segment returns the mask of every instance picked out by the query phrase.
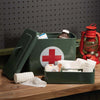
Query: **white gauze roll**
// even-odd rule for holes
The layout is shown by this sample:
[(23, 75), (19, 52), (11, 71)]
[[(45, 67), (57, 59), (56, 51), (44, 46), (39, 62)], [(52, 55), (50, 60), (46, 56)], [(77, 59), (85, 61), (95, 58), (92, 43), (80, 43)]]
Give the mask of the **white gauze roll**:
[(33, 72), (26, 72), (22, 73), (15, 73), (14, 75), (14, 79), (15, 83), (20, 83), (24, 82), (28, 80), (30, 80), (34, 78), (34, 76)]

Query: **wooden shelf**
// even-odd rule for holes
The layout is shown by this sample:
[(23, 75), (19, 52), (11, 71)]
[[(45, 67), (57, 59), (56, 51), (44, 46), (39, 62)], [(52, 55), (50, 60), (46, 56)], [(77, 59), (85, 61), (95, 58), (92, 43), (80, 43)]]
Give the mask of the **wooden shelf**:
[(15, 48), (6, 48), (4, 49), (0, 49), (0, 56), (11, 55), (11, 54), (14, 49)]
[(72, 95), (75, 94), (83, 93), (93, 91), (99, 90), (100, 88), (100, 64), (96, 66), (95, 77), (95, 84), (48, 84), (47, 87), (43, 88), (40, 88), (28, 86), (17, 84), (16, 84), (12, 81), (9, 80), (1, 74), (2, 72), (2, 70), (0, 70), (0, 100), (6, 99), (15, 100), (30, 100), (32, 99), (37, 100), (41, 100), (55, 98), (59, 97)]

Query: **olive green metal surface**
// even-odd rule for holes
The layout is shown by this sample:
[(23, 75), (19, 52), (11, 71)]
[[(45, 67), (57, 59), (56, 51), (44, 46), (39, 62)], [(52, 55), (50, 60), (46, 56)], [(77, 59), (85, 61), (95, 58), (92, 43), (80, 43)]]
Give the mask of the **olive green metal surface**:
[(31, 71), (33, 71), (35, 75), (43, 75), (44, 73), (44, 66), (43, 68), (40, 62), (40, 55), (43, 50), (48, 47), (53, 46), (60, 48), (63, 52), (64, 54), (64, 59), (67, 60), (75, 60), (76, 58), (76, 39), (75, 34), (74, 36), (71, 32), (70, 34), (70, 38), (68, 39), (63, 39), (57, 38), (60, 33), (59, 32), (57, 33), (47, 33), (48, 37), (48, 39), (38, 39), (35, 46), (34, 47), (30, 55), (28, 60), (28, 64), (26, 64), (26, 65), (28, 69), (26, 70)]
[(66, 84), (64, 83), (69, 84), (93, 84), (94, 82), (94, 72), (45, 72), (45, 81), (46, 79), (47, 83), (58, 84)]
[(7, 64), (3, 67), (3, 74), (7, 76), (9, 79), (13, 79), (14, 72), (15, 73), (21, 72), (21, 71), (23, 67), (31, 52), (33, 47), (34, 47), (34, 45), (36, 41), (36, 32), (32, 31), (28, 29), (26, 30), (25, 30), (23, 34), (16, 47), (13, 51), (9, 59), (8, 60)]

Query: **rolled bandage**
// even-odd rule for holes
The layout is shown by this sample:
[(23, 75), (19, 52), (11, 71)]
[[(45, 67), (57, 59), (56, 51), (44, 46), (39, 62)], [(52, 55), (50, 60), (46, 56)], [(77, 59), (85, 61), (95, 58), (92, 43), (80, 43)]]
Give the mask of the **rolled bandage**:
[(26, 72), (22, 73), (15, 73), (14, 75), (14, 79), (15, 83), (20, 83), (24, 82), (28, 80), (30, 80), (34, 78), (34, 76), (33, 72)]

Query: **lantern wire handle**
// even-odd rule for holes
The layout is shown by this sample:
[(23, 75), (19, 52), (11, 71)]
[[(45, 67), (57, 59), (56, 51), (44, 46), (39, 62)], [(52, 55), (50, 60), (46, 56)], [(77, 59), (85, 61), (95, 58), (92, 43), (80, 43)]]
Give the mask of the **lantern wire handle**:
[(89, 25), (91, 26), (95, 26), (96, 28), (97, 24), (93, 23)]

